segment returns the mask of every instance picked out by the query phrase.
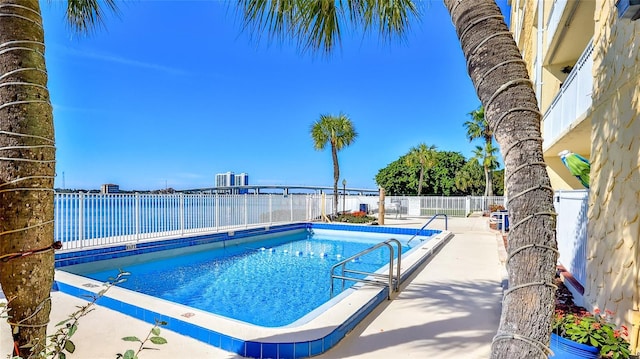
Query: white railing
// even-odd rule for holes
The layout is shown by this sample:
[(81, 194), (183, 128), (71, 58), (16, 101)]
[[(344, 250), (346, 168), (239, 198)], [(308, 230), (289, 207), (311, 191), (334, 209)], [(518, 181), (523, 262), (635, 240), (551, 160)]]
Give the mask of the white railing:
[(593, 76), (592, 72), (593, 64), (593, 40), (591, 40), (578, 60), (578, 61), (562, 86), (544, 115), (543, 149), (548, 149), (564, 132), (570, 128), (572, 123), (588, 111), (592, 103)]
[[(546, 26), (546, 37), (545, 48), (544, 52), (547, 53), (553, 39), (558, 28), (563, 14), (567, 6), (568, 0), (554, 0), (549, 16)], [(539, 14), (541, 14), (541, 8)]]
[(584, 287), (586, 283), (587, 229), (588, 190), (576, 190), (574, 191), (557, 191), (554, 195), (554, 199), (555, 209), (558, 214), (556, 222), (556, 233), (559, 253), (560, 255), (558, 261)]
[[(55, 198), (55, 240), (63, 242), (64, 249), (71, 249), (114, 244), (147, 239), (198, 233), (212, 232), (259, 225), (266, 225), (311, 220), (321, 217), (321, 195), (227, 195), (205, 194), (116, 194), (56, 193)], [(328, 202), (326, 212), (333, 206)]]
[[(323, 205), (325, 214), (333, 213), (333, 195), (312, 195), (238, 194), (234, 195), (210, 194), (113, 194), (55, 193), (55, 241), (62, 241), (64, 250), (110, 245), (136, 241), (225, 231), (256, 226), (318, 220), (322, 219)], [(419, 217), (442, 213), (452, 216), (464, 216), (475, 211), (488, 211), (492, 204), (504, 205), (504, 197), (409, 197), (389, 196), (384, 200), (388, 215)], [(373, 215), (379, 211), (379, 196), (340, 195), (338, 203), (338, 211), (365, 211)]]
[(493, 196), (489, 197), (481, 196), (423, 196), (419, 197), (413, 196), (387, 196), (385, 199), (385, 210), (388, 215), (395, 215), (398, 217), (406, 216), (411, 217), (429, 217), (437, 213), (444, 214), (451, 216), (464, 217), (473, 212), (482, 212), (489, 211), (492, 205), (500, 205), (506, 208), (506, 201), (505, 197), (499, 196)]

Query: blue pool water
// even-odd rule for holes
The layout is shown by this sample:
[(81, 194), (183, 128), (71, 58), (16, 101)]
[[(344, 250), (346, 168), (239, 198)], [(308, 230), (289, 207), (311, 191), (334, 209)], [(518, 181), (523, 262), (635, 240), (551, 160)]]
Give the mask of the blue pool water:
[[(285, 234), (280, 237), (221, 249), (210, 250), (135, 264), (127, 264), (120, 261), (113, 269), (96, 272), (78, 273), (99, 281), (106, 281), (117, 274), (120, 269), (131, 273), (126, 282), (118, 286), (242, 321), (262, 326), (273, 327), (291, 324), (330, 299), (330, 268), (336, 263), (378, 243), (380, 239), (366, 239), (315, 234), (311, 237), (306, 231), (293, 234)], [(348, 268), (363, 271), (373, 272), (389, 262), (389, 251), (385, 248), (368, 254), (349, 264)], [(336, 294), (343, 287), (337, 279), (335, 283)], [(346, 287), (352, 286), (354, 282), (347, 282)]]

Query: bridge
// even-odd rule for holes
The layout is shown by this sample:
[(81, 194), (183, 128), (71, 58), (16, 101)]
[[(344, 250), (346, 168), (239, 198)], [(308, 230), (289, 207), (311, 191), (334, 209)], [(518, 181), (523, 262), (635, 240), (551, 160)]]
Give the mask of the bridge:
[[(240, 194), (247, 193), (256, 194), (279, 193), (285, 195), (297, 193), (307, 194), (311, 193), (316, 194), (333, 194), (333, 187), (326, 186), (293, 185), (247, 185), (243, 186), (223, 186), (215, 187), (180, 190), (175, 191), (181, 193), (216, 194)], [(343, 188), (338, 186), (339, 193), (345, 192), (346, 194), (361, 195), (379, 195), (379, 189), (353, 188)]]

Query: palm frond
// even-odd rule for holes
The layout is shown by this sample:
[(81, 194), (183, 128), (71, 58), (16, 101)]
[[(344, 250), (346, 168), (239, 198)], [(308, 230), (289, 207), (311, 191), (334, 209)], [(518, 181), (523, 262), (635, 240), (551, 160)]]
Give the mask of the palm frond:
[(376, 31), (384, 40), (396, 37), (403, 38), (408, 30), (411, 21), (417, 21), (419, 13), (418, 7), (413, 0), (254, 0), (238, 0), (238, 12), (242, 19), (244, 30), (259, 38), (265, 32), (270, 38), (282, 41), (291, 40), (295, 41), (301, 50), (307, 52), (321, 52), (328, 54), (341, 43), (341, 36), (345, 28), (349, 27), (360, 30), (369, 31)]
[(238, 13), (243, 21), (243, 29), (248, 31), (259, 38), (264, 32), (271, 38), (279, 40), (285, 40), (288, 38), (295, 38), (300, 11), (301, 2), (297, 0), (238, 0), (237, 7)]
[(344, 10), (334, 0), (317, 0), (315, 1), (307, 1), (302, 12), (297, 32), (297, 36), (299, 44), (303, 51), (319, 49), (329, 53), (335, 46), (340, 44), (341, 36), (341, 28), (344, 21)]
[(67, 0), (67, 9), (66, 14), (67, 22), (75, 32), (82, 33), (90, 32), (97, 26), (103, 24), (105, 13), (103, 9), (104, 5), (109, 10), (116, 14), (119, 12), (115, 0)]
[(369, 0), (364, 13), (363, 18), (365, 29), (369, 29), (377, 27), (378, 33), (384, 40), (390, 40), (395, 37), (404, 38), (410, 27), (411, 21), (418, 21), (420, 12), (415, 2), (411, 0)]

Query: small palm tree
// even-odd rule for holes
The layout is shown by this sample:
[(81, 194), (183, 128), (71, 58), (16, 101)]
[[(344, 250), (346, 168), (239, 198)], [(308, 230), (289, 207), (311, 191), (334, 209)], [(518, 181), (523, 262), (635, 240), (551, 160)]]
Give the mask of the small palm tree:
[(320, 151), (325, 149), (328, 143), (330, 145), (333, 162), (334, 176), (334, 208), (335, 212), (338, 208), (338, 182), (340, 174), (337, 152), (354, 143), (357, 133), (350, 119), (346, 114), (341, 113), (337, 116), (327, 115), (321, 115), (319, 119), (312, 124), (310, 133), (314, 143), (314, 148)]
[(492, 174), (494, 170), (498, 169), (500, 165), (496, 155), (499, 149), (490, 142), (486, 143), (484, 147), (480, 146), (476, 146), (475, 150), (473, 151), (474, 155), (473, 159), (477, 160), (484, 169), (485, 181), (485, 189), (484, 196), (493, 196), (493, 176)]
[(431, 167), (436, 165), (437, 161), (436, 150), (436, 146), (432, 145), (428, 146), (424, 143), (420, 143), (418, 146), (411, 148), (409, 153), (405, 158), (408, 166), (414, 166), (419, 165), (420, 168), (418, 186), (417, 195), (420, 196), (422, 192), (422, 187), (424, 179), (424, 172), (427, 167)]
[[(497, 148), (493, 146), (493, 133), (484, 115), (484, 107), (480, 106), (477, 110), (470, 112), (471, 120), (466, 121), (464, 125), (467, 129), (467, 136), (470, 142), (480, 138), (484, 139), (485, 143), (484, 149), (479, 146), (476, 149), (474, 158), (479, 160), (483, 166), (485, 175), (485, 196), (493, 196), (492, 175), (492, 171), (500, 167), (496, 156)], [(479, 147), (481, 154), (476, 153)]]

